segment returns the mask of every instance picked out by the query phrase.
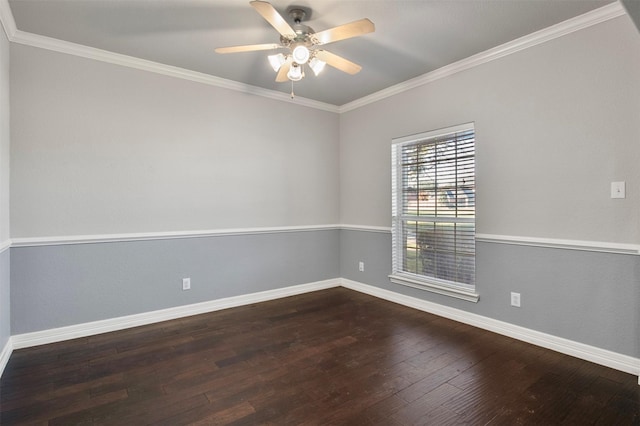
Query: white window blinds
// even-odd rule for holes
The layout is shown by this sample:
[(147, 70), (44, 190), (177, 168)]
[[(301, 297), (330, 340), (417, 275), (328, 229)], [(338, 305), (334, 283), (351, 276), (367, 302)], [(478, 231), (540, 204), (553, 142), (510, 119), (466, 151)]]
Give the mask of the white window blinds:
[(392, 148), (393, 208), (393, 276), (403, 276), (414, 284), (431, 284), (437, 287), (452, 288), (463, 292), (473, 292), (475, 288), (475, 137), (473, 125), (470, 124), (395, 140)]

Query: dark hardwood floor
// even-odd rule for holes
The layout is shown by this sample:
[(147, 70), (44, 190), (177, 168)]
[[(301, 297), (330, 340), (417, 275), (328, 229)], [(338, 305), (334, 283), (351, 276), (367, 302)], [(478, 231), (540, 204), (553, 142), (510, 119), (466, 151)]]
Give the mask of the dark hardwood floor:
[(39, 347), (14, 351), (0, 381), (0, 425), (31, 424), (70, 425), (108, 424), (119, 425), (235, 424), (384, 425), (445, 425), (454, 424), (491, 425), (620, 425), (640, 423), (639, 387), (637, 377), (342, 288), (338, 288)]

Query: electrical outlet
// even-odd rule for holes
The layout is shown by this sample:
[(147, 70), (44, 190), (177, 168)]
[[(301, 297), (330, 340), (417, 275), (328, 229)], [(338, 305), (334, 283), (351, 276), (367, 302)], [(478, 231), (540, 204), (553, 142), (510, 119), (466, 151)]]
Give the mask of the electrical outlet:
[(183, 278), (182, 281), (182, 290), (190, 290), (191, 287), (190, 278)]
[(364, 262), (362, 261), (360, 261), (358, 265), (359, 271), (362, 272), (364, 271)]
[(511, 292), (511, 306), (518, 307), (522, 306), (521, 305), (521, 297), (520, 293)]

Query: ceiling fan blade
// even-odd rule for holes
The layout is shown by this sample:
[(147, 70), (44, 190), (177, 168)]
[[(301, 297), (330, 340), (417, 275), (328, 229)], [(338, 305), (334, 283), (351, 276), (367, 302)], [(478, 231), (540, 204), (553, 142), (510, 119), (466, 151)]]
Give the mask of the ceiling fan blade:
[(330, 43), (370, 33), (375, 31), (375, 25), (369, 19), (365, 18), (360, 20), (315, 33), (311, 35), (314, 44), (321, 45)]
[(317, 50), (316, 53), (316, 57), (321, 60), (325, 62), (329, 65), (351, 75), (358, 73), (362, 68), (361, 66), (350, 61), (342, 57), (329, 52), (325, 50)]
[(278, 44), (272, 43), (270, 44), (263, 44), (247, 45), (235, 46), (216, 48), (215, 51), (217, 53), (224, 54), (229, 53), (248, 52), (252, 51), (271, 50), (276, 49), (284, 47)]
[(290, 56), (286, 61), (280, 68), (276, 77), (276, 82), (285, 82), (289, 80), (287, 75), (292, 64), (292, 59)]
[(284, 37), (290, 39), (294, 39), (297, 35), (290, 25), (285, 20), (270, 3), (263, 1), (256, 0), (250, 2), (251, 6)]

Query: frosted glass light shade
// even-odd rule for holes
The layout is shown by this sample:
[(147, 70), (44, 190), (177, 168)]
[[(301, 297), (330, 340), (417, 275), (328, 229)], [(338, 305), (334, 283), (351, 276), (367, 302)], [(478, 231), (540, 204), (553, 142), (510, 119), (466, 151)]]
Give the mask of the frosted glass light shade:
[(309, 65), (310, 67), (313, 71), (316, 76), (323, 70), (326, 64), (327, 63), (314, 57), (309, 61)]
[(303, 76), (302, 67), (298, 65), (292, 65), (287, 74), (288, 78), (293, 81), (297, 81), (301, 80)]
[(281, 53), (277, 54), (268, 56), (269, 63), (276, 72), (279, 71), (280, 67), (286, 62), (286, 60), (285, 56)]
[(301, 65), (305, 64), (309, 59), (310, 55), (309, 49), (305, 46), (303, 45), (297, 45), (293, 50), (292, 54), (294, 62)]

